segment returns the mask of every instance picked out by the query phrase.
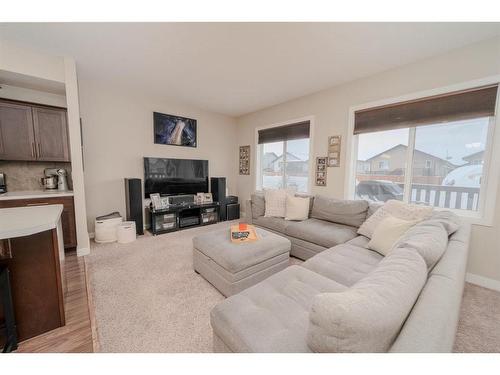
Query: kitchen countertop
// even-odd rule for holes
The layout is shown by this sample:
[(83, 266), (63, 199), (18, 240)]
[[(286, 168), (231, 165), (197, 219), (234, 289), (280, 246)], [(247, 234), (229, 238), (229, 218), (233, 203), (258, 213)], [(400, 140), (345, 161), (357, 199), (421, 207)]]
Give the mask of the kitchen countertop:
[(63, 205), (57, 204), (55, 205), (22, 207), (8, 208), (0, 209), (0, 239), (7, 239), (31, 235), (56, 228), (58, 224), (63, 209)]
[(73, 191), (46, 190), (34, 190), (30, 191), (10, 191), (6, 193), (0, 194), (0, 200), (9, 200), (21, 199), (44, 198), (55, 197), (74, 196)]

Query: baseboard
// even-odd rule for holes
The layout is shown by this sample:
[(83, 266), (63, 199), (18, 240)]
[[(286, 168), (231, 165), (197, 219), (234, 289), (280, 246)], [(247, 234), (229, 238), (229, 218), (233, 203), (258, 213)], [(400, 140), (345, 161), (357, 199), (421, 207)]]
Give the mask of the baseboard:
[(76, 253), (77, 251), (77, 256), (84, 256), (90, 254), (90, 249), (88, 248), (77, 248)]
[(466, 281), (473, 284), (486, 288), (491, 289), (496, 291), (500, 291), (500, 281), (498, 280), (488, 278), (474, 274), (470, 273), (466, 273)]

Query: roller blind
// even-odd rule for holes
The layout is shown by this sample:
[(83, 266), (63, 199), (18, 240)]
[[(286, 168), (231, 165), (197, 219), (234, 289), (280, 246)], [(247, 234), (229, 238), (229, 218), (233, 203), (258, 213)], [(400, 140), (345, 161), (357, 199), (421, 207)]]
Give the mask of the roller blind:
[(268, 143), (291, 140), (309, 138), (310, 125), (310, 121), (305, 121), (298, 123), (276, 127), (264, 129), (258, 131), (258, 144)]
[(355, 121), (354, 134), (357, 134), (432, 124), (443, 122), (462, 120), (481, 117), (494, 116), (496, 103), (498, 84), (435, 96), (373, 108), (355, 111)]

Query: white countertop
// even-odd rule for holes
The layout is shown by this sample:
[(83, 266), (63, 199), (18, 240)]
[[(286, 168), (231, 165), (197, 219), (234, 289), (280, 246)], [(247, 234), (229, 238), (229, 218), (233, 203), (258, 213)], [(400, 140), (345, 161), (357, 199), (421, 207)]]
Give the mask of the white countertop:
[(73, 191), (45, 190), (35, 190), (31, 191), (10, 191), (6, 193), (0, 194), (0, 200), (8, 200), (23, 199), (44, 198), (55, 197), (74, 196)]
[(55, 205), (22, 207), (8, 208), (0, 209), (0, 239), (6, 239), (26, 236), (57, 228), (58, 223), (63, 209), (63, 205), (57, 204)]

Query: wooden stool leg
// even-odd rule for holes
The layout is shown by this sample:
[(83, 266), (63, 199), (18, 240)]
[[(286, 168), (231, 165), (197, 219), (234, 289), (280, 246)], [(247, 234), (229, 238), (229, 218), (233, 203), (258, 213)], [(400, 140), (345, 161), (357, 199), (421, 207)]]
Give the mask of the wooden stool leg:
[(7, 267), (0, 269), (0, 296), (4, 311), (5, 326), (6, 334), (6, 342), (3, 351), (4, 353), (9, 352), (16, 350), (18, 346), (16, 328), (14, 312), (10, 284), (9, 271)]

